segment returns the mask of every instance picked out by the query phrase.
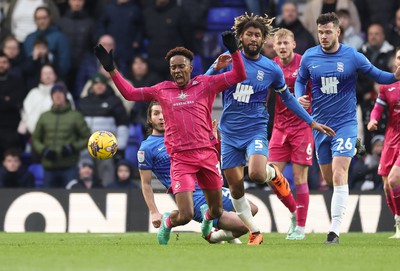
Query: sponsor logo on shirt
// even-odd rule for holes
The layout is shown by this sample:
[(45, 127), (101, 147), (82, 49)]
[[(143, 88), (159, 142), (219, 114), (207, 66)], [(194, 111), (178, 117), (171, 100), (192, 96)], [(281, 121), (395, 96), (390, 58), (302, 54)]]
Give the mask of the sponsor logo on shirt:
[(239, 102), (249, 103), (250, 97), (254, 92), (253, 88), (252, 86), (239, 83), (236, 85), (236, 89), (234, 93), (233, 94), (233, 98)]
[(337, 94), (338, 90), (337, 91), (337, 86), (339, 83), (338, 79), (335, 77), (321, 77), (321, 85), (322, 85), (321, 89), (322, 93), (327, 94)]
[(387, 90), (390, 92), (396, 89), (396, 87), (392, 87)]

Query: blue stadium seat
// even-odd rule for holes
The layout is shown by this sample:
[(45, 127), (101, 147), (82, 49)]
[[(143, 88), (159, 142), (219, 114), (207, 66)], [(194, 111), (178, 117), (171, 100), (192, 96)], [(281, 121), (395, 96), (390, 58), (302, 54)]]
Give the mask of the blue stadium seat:
[(144, 139), (144, 137), (141, 124), (135, 124), (131, 123), (129, 126), (128, 144), (127, 145), (125, 151), (125, 159), (131, 162), (134, 167), (137, 168), (138, 166), (137, 156), (137, 152), (141, 144), (141, 143)]
[(207, 29), (209, 31), (215, 31), (220, 32), (231, 29), (231, 26), (232, 28), (234, 22), (234, 18), (240, 15), (244, 14), (245, 10), (244, 8), (236, 7), (216, 7), (214, 8), (210, 8), (208, 12)]
[(43, 188), (44, 184), (44, 170), (41, 164), (39, 163), (34, 163), (36, 164), (31, 164), (28, 168), (29, 171), (34, 175), (35, 181), (35, 187), (38, 188)]

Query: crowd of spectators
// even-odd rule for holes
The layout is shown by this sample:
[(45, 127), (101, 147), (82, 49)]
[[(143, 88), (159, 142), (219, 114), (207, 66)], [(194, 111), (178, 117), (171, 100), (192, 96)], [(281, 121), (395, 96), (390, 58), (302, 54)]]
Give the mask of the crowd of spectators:
[[(221, 4), (236, 7), (242, 2), (242, 7), (247, 11), (276, 17), (275, 26), (289, 29), (294, 32), (297, 46), (295, 52), (302, 54), (309, 48), (317, 44), (316, 18), (322, 13), (335, 11), (339, 15), (342, 31), (341, 42), (359, 50), (378, 68), (388, 71), (393, 69), (393, 51), (400, 43), (400, 3), (396, 0), (377, 1), (373, 0), (271, 0), (249, 1), (168, 0), (0, 0), (0, 156), (4, 158), (0, 173), (0, 187), (35, 187), (27, 168), (32, 164), (42, 164), (45, 174), (43, 187), (91, 188), (96, 187), (136, 187), (138, 182), (136, 151), (146, 135), (146, 115), (147, 103), (131, 102), (124, 100), (92, 52), (93, 45), (100, 43), (108, 50), (112, 49), (118, 69), (137, 87), (152, 85), (169, 78), (168, 65), (164, 58), (167, 51), (175, 46), (183, 46), (195, 52), (194, 75), (203, 73), (215, 56), (204, 54), (207, 43), (207, 18), (208, 10)], [(382, 140), (387, 118), (384, 113), (377, 131), (371, 132), (365, 128), (375, 101), (379, 87), (367, 78), (360, 76), (357, 85), (359, 120), (359, 134), (366, 146), (370, 156), (355, 158), (353, 175), (349, 178), (370, 181), (370, 177), (360, 177), (359, 169), (371, 168), (371, 157), (377, 157), (375, 145)], [(114, 160), (100, 161), (91, 160), (83, 143), (90, 133), (97, 130), (108, 130), (116, 134), (119, 144), (119, 150)], [(264, 46), (264, 54), (271, 58), (275, 56), (270, 41)], [(61, 129), (57, 131), (61, 118), (74, 119)], [(124, 181), (117, 173), (124, 170), (130, 172)], [(374, 186), (364, 185), (364, 189), (379, 187), (373, 179)], [(309, 185), (315, 189), (321, 188), (318, 183)], [(9, 176), (20, 176), (16, 182)], [(64, 181), (58, 175), (68, 176)]]

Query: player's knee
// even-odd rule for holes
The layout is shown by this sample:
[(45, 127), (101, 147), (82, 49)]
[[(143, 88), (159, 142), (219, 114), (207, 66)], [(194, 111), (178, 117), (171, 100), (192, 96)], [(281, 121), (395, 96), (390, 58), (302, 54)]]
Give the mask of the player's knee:
[(388, 183), (389, 185), (392, 189), (399, 186), (400, 184), (400, 174), (392, 173), (390, 175), (389, 173), (388, 179)]
[(244, 190), (245, 192), (243, 184), (239, 184), (241, 185), (230, 185), (230, 190), (231, 196), (235, 199), (239, 199), (244, 196)]
[(264, 183), (266, 178), (266, 177), (265, 173), (258, 171), (253, 171), (255, 172), (250, 172), (249, 174), (249, 178), (253, 181), (257, 183)]

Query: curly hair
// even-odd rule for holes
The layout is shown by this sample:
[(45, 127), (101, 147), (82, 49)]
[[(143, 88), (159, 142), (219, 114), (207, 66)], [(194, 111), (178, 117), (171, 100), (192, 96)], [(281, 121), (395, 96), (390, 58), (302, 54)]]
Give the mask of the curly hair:
[(243, 15), (238, 16), (234, 20), (234, 24), (232, 28), (235, 34), (236, 38), (238, 38), (250, 27), (252, 27), (260, 29), (262, 33), (263, 40), (266, 40), (268, 36), (270, 36), (276, 30), (272, 25), (273, 20), (274, 22), (275, 17), (270, 18), (269, 19), (267, 14), (264, 15), (266, 16), (254, 15), (253, 13), (249, 16), (247, 12)]
[(192, 51), (183, 47), (177, 47), (168, 51), (165, 57), (165, 58), (168, 62), (174, 56), (178, 55), (182, 55), (187, 58), (191, 61), (194, 59), (194, 55)]

